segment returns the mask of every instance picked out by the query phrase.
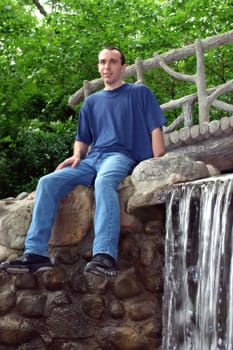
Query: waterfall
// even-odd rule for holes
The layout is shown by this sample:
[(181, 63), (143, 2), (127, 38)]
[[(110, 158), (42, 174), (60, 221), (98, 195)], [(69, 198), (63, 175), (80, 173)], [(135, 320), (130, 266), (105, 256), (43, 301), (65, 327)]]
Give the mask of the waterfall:
[(233, 350), (233, 174), (200, 180), (178, 185), (174, 185), (168, 196), (166, 204), (166, 230), (164, 288), (163, 334), (163, 350)]

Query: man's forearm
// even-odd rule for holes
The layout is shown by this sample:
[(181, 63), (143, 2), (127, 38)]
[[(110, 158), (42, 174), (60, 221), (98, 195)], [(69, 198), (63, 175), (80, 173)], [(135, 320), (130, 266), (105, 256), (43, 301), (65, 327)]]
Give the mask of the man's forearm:
[(157, 128), (153, 130), (152, 130), (151, 134), (152, 140), (152, 148), (153, 156), (156, 157), (160, 157), (164, 155), (166, 151), (165, 149), (165, 145), (164, 141), (163, 132), (161, 128)]
[(88, 149), (88, 145), (81, 141), (75, 141), (74, 146), (73, 154), (76, 158), (77, 157), (81, 159), (84, 158), (86, 154)]

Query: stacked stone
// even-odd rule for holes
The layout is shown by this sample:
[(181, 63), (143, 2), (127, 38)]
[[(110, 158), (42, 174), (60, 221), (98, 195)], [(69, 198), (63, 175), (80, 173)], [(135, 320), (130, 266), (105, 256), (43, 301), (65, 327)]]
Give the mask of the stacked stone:
[(162, 273), (163, 263), (164, 209), (156, 210), (154, 208), (149, 210), (151, 216), (158, 219), (149, 218), (148, 213), (140, 220), (136, 219), (138, 225), (136, 230), (134, 225), (132, 230), (122, 234), (119, 245), (120, 253), (118, 264), (119, 269), (117, 278), (112, 280), (92, 275), (83, 275), (83, 269), (89, 258), (92, 238), (91, 231), (80, 244), (67, 247), (51, 247), (51, 256), (55, 259), (56, 266), (53, 270), (32, 274), (28, 273), (13, 276), (0, 271), (1, 286), (0, 291), (0, 338), (1, 350), (26, 349), (88, 350), (112, 349), (137, 350), (144, 349), (153, 350), (161, 346), (162, 332), (162, 294), (163, 284)]
[[(80, 186), (77, 187), (61, 201), (50, 242), (50, 255), (55, 264), (55, 268), (49, 271), (32, 274), (10, 275), (0, 271), (0, 350), (146, 350), (155, 350), (160, 348), (162, 343), (163, 266), (164, 262), (165, 210), (166, 192), (173, 184), (215, 175), (218, 171), (202, 163), (193, 161), (179, 154), (167, 153), (163, 158), (145, 160), (135, 168), (131, 176), (127, 177), (118, 189), (121, 209), (121, 228), (119, 245), (118, 276), (113, 280), (83, 273), (85, 264), (91, 259), (93, 236), (93, 220), (94, 206), (93, 189)], [(22, 253), (26, 231), (30, 222), (33, 205), (33, 195), (23, 199), (8, 199), (0, 201), (0, 261), (14, 258)]]

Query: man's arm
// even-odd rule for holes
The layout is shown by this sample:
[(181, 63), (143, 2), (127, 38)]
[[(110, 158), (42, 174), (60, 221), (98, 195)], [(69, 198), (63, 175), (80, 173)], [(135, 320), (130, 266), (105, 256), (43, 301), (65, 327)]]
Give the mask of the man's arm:
[(75, 168), (79, 164), (80, 160), (84, 158), (86, 154), (88, 149), (88, 145), (83, 142), (79, 141), (75, 141), (74, 146), (73, 156), (70, 157), (66, 159), (61, 163), (57, 166), (56, 170), (59, 170), (66, 166), (70, 165)]
[(153, 156), (156, 157), (160, 157), (164, 155), (166, 151), (165, 150), (165, 145), (164, 141), (163, 132), (161, 128), (156, 128), (151, 131), (152, 142), (152, 148)]

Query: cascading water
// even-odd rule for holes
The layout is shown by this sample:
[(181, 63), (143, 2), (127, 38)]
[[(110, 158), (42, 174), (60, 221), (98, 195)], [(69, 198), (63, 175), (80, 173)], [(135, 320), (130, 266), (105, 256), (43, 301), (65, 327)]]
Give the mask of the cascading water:
[(233, 344), (233, 174), (206, 179), (173, 186), (166, 203), (166, 231), (165, 264), (164, 304), (163, 329), (163, 350), (233, 350)]

